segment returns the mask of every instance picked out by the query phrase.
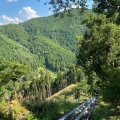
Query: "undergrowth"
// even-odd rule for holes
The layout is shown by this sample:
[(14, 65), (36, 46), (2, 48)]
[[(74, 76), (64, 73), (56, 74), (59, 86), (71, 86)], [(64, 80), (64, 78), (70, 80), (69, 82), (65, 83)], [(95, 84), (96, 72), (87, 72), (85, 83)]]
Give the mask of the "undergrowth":
[(110, 103), (106, 103), (103, 101), (98, 101), (97, 104), (93, 110), (93, 111), (92, 115), (91, 120), (120, 120), (120, 115), (116, 115), (116, 107)]

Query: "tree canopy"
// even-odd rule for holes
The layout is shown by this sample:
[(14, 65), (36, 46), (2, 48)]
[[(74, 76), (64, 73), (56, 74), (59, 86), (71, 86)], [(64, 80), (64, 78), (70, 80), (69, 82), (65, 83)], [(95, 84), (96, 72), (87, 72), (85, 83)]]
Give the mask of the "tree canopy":
[[(120, 10), (120, 0), (51, 0), (47, 1), (43, 4), (47, 5), (45, 4), (49, 4), (52, 6), (48, 9), (53, 9), (53, 11), (55, 15), (59, 13), (62, 10), (64, 10), (64, 12), (68, 11), (68, 14), (71, 12), (67, 10), (69, 9), (69, 10), (72, 9), (72, 6), (75, 5), (79, 12), (82, 12), (86, 10), (87, 9), (89, 8), (87, 7), (91, 7), (94, 12), (98, 13), (102, 13), (107, 15), (107, 17), (111, 17), (114, 13), (118, 12), (119, 14)], [(93, 5), (91, 6), (90, 6), (86, 3), (91, 1), (93, 1)], [(120, 21), (119, 23), (120, 19), (120, 15), (119, 15), (116, 21), (119, 25)], [(36, 0), (39, 1), (41, 0)]]
[[(101, 92), (99, 93), (104, 95), (103, 96), (105, 99), (106, 100), (114, 102), (119, 99), (118, 96), (120, 97), (120, 95), (118, 95), (119, 87), (119, 74), (118, 75), (115, 73), (119, 73), (120, 68), (120, 33), (119, 35), (120, 30), (120, 26), (115, 24), (116, 19), (114, 18), (117, 18), (118, 14), (113, 14), (115, 15), (110, 18), (107, 18), (106, 15), (102, 14), (97, 15), (93, 13), (87, 16), (90, 16), (84, 21), (86, 24), (88, 28), (88, 29), (84, 35), (84, 36), (80, 38), (78, 46), (79, 46), (79, 51), (77, 57), (77, 64), (83, 66), (86, 71), (86, 73), (89, 77), (92, 73), (93, 70), (97, 75), (98, 78), (96, 78), (97, 80), (95, 83), (97, 89), (98, 87)], [(90, 78), (89, 80), (88, 78), (88, 84), (89, 82)], [(107, 100), (106, 98), (107, 95)]]

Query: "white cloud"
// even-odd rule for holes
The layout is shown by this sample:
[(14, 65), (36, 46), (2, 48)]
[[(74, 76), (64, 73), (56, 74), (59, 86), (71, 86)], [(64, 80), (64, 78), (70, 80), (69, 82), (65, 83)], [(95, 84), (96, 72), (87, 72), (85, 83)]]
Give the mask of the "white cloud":
[(6, 0), (9, 2), (17, 2), (19, 0)]
[[(34, 10), (30, 7), (23, 7), (23, 8), (20, 12), (19, 10), (20, 20), (18, 17), (12, 18), (5, 15), (4, 14), (1, 18), (0, 16), (0, 25), (11, 24), (17, 24), (25, 21), (26, 20), (33, 19), (31, 18), (39, 17), (39, 14), (38, 16), (35, 10)], [(14, 0), (10, 0), (8, 1), (12, 1)]]
[(49, 11), (49, 15), (53, 15), (53, 13), (50, 9)]
[(3, 22), (0, 22), (0, 25), (9, 24), (17, 24), (21, 22), (24, 22), (16, 17), (15, 18), (11, 18), (5, 15), (4, 15), (1, 17)]
[(64, 12), (65, 10), (65, 8), (61, 8), (61, 10), (59, 11)]
[(20, 10), (19, 14), (21, 18), (21, 19), (26, 20), (33, 19), (31, 18), (39, 17), (39, 15), (37, 15), (36, 11), (32, 9), (32, 8), (28, 6), (29, 7), (24, 7), (22, 8), (24, 9)]
[(0, 22), (0, 25), (4, 25), (4, 23)]
[(79, 6), (80, 5), (75, 5), (75, 4), (70, 7), (72, 8), (78, 8)]

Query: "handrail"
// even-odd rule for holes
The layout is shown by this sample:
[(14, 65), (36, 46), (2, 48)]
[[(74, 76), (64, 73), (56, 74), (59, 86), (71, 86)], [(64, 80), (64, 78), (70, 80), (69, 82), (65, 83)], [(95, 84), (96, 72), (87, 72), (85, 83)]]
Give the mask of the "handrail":
[(78, 118), (74, 119), (77, 120), (79, 120), (83, 115), (86, 110), (90, 107), (91, 103), (94, 103), (95, 101), (95, 97), (93, 97), (91, 98), (80, 105), (74, 109), (69, 112), (61, 118), (57, 120), (64, 120), (69, 116), (74, 113), (76, 113), (74, 112), (81, 108), (87, 103), (88, 103), (87, 107), (85, 107), (85, 109), (79, 114)]
[(87, 110), (90, 106), (91, 104), (95, 102), (95, 101), (94, 97), (93, 97), (88, 105), (78, 116), (75, 120), (79, 120)]
[(91, 108), (90, 112), (89, 112), (87, 117), (86, 120), (89, 120), (90, 117), (93, 109), (96, 103), (96, 97), (94, 100), (93, 106)]
[[(79, 120), (83, 115), (86, 111), (86, 108), (78, 115), (78, 117), (74, 120)], [(90, 105), (90, 103), (87, 107), (87, 109)]]

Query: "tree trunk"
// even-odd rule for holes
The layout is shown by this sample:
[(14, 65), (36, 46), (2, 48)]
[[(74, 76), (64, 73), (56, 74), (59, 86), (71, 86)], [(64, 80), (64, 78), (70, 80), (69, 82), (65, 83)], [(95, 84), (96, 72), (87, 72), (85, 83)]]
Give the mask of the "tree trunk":
[(15, 82), (14, 80), (14, 99), (18, 100), (16, 99), (18, 99), (17, 94)]

